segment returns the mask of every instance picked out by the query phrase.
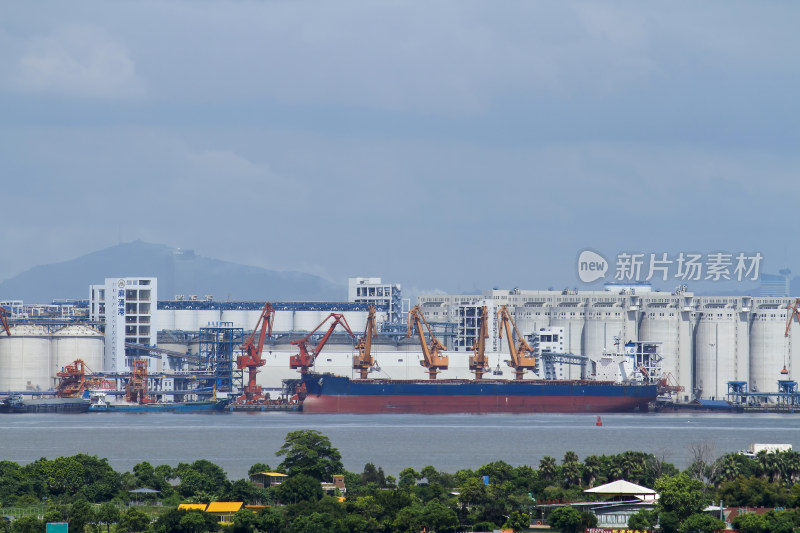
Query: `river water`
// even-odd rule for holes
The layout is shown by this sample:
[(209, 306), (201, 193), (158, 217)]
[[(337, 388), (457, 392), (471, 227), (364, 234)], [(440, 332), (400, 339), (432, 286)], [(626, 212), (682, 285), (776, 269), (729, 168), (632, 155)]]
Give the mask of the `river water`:
[(715, 455), (745, 449), (750, 443), (788, 443), (800, 450), (800, 415), (744, 414), (603, 414), (601, 427), (596, 426), (596, 415), (572, 414), (503, 415), (313, 415), (293, 413), (155, 414), (93, 413), (87, 414), (0, 414), (0, 459), (25, 464), (41, 457), (52, 458), (81, 453), (107, 458), (116, 471), (125, 471), (143, 460), (155, 465), (207, 459), (223, 467), (232, 481), (246, 476), (248, 468), (259, 461), (276, 467), (281, 461), (275, 455), (288, 432), (300, 429), (314, 429), (329, 437), (341, 453), (346, 469), (359, 472), (368, 461), (396, 476), (404, 467), (422, 468), (428, 464), (449, 473), (499, 460), (538, 467), (539, 460), (547, 454), (560, 460), (568, 449), (576, 452), (582, 461), (588, 455), (614, 454), (629, 450), (651, 452), (683, 469), (692, 461), (692, 444), (711, 444)]

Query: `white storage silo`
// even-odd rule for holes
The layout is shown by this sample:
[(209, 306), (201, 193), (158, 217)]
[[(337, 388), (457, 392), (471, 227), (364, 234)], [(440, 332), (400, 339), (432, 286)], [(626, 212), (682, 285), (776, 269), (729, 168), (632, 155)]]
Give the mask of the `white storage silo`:
[(749, 329), (746, 317), (729, 308), (707, 309), (699, 316), (695, 332), (695, 344), (696, 364), (695, 387), (701, 389), (700, 396), (705, 399), (727, 399), (728, 381), (749, 381)]
[(43, 326), (18, 325), (11, 328), (11, 336), (0, 336), (0, 391), (50, 390), (53, 386), (53, 382), (51, 370), (51, 340), (49, 334)]
[(231, 322), (234, 326), (232, 327), (243, 328), (248, 335), (255, 328), (261, 314), (261, 311), (240, 310), (223, 310), (221, 313), (221, 322)]
[(614, 352), (621, 349), (615, 342), (619, 341), (623, 342), (624, 323), (616, 314), (620, 312), (620, 308), (606, 307), (591, 307), (586, 310), (586, 320), (583, 341), (582, 354), (589, 356), (598, 356), (605, 352)]
[(677, 382), (687, 388), (691, 388), (691, 368), (681, 368), (679, 359), (680, 353), (679, 337), (680, 333), (679, 322), (679, 314), (676, 309), (669, 307), (662, 308), (649, 308), (643, 314), (639, 330), (639, 339), (644, 342), (659, 343), (659, 353), (662, 358), (661, 364), (663, 372), (671, 374)]
[(67, 326), (55, 332), (52, 337), (52, 364), (51, 375), (55, 377), (58, 372), (64, 367), (79, 359), (83, 360), (86, 368), (93, 372), (103, 371), (104, 337), (99, 331), (89, 326), (76, 324)]
[[(581, 355), (583, 347), (583, 340), (585, 321), (583, 314), (585, 308), (577, 306), (560, 306), (551, 308), (551, 314), (550, 327), (564, 327), (564, 348), (566, 353)], [(577, 365), (565, 365), (565, 379), (581, 379), (581, 366)]]
[(781, 379), (790, 379), (790, 375), (782, 375), (781, 371), (786, 363), (787, 370), (790, 370), (791, 362), (788, 356), (788, 341), (784, 338), (785, 328), (785, 310), (770, 308), (755, 309), (752, 317), (750, 339), (750, 392), (774, 392), (778, 390), (777, 381)]

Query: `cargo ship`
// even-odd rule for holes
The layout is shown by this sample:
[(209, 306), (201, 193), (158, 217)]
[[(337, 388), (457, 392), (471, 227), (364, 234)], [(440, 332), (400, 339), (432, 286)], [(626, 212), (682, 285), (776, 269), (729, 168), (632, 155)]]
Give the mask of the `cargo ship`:
[(176, 402), (116, 403), (107, 401), (105, 394), (92, 394), (91, 403), (88, 407), (88, 412), (119, 413), (149, 413), (182, 412), (224, 411), (228, 405), (229, 401), (227, 398), (202, 401)]
[(0, 401), (0, 413), (84, 413), (88, 411), (90, 404), (89, 399), (79, 398), (25, 398), (21, 395), (11, 395)]
[(519, 380), (410, 380), (356, 379), (330, 374), (306, 373), (302, 379), (305, 395), (303, 406), (303, 413), (385, 413), (442, 414), (464, 413), (471, 414), (506, 413), (599, 413), (646, 412), (658, 395), (657, 384), (627, 384), (599, 381)]

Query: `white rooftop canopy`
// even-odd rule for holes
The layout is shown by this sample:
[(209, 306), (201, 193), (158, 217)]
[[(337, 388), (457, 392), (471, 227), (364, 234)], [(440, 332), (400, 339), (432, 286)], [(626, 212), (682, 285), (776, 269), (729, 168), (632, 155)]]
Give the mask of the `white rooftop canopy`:
[(658, 493), (652, 489), (629, 482), (625, 480), (618, 480), (613, 482), (584, 490), (585, 493), (608, 495), (629, 495), (644, 500), (657, 499)]

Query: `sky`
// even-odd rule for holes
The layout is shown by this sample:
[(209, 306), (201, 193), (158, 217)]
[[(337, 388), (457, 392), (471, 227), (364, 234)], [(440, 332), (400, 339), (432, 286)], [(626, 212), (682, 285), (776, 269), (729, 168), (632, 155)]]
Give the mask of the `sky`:
[(466, 291), (496, 287), (540, 288), (578, 286), (577, 257), (590, 248), (613, 264), (620, 253), (762, 254), (762, 272), (800, 266), (796, 242), (800, 147), (800, 3), (786, 1), (750, 2), (391, 1), (82, 1), (8, 2), (0, 14), (0, 200), (2, 207), (0, 281), (40, 264), (58, 262), (134, 239), (188, 249), (205, 256), (278, 270), (300, 270), (342, 282), (349, 276), (377, 276), (416, 290)]

